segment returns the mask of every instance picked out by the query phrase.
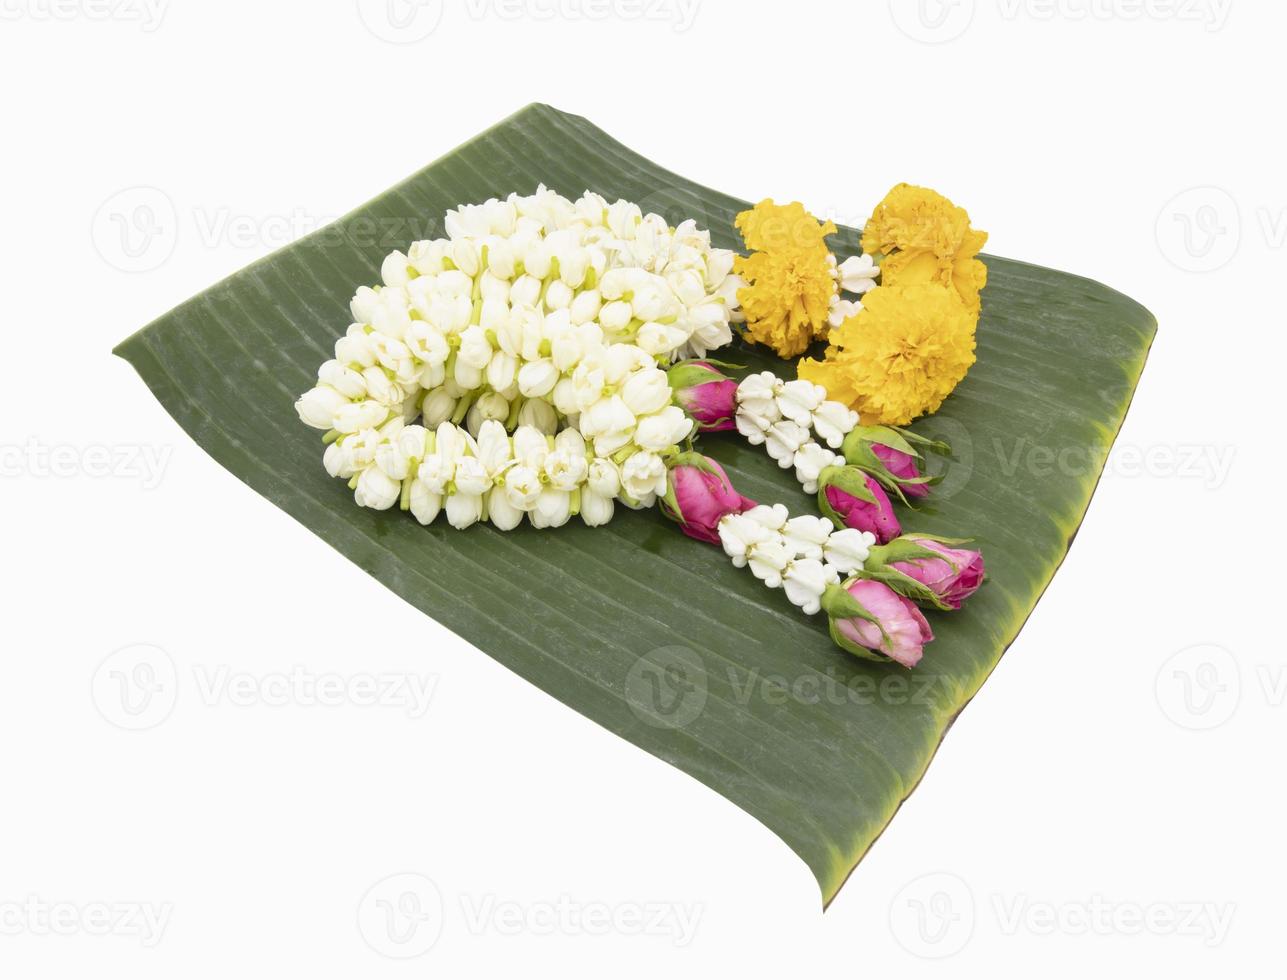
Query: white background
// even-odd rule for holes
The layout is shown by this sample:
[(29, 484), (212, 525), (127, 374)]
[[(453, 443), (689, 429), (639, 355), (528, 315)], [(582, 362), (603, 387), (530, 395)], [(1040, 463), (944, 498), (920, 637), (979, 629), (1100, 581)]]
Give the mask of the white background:
[[(0, 973), (7, 977), (646, 975), (960, 975), (1081, 977), (1092, 971), (1250, 975), (1282, 958), (1284, 644), (1267, 615), (1279, 607), (1274, 503), (1281, 497), (1282, 290), (1287, 214), (1281, 123), (1283, 5), (1247, 0), (1007, 0), (796, 2), (427, 3), (390, 22), (384, 2), (0, 1), (4, 131), (0, 254), (7, 283), (3, 395), (4, 650), (0, 668)], [(647, 157), (745, 198), (801, 199), (817, 213), (854, 223), (898, 180), (929, 184), (954, 197), (991, 236), (989, 251), (1099, 278), (1149, 305), (1162, 324), (1133, 409), (1072, 553), (1017, 643), (950, 733), (927, 777), (824, 916), (811, 874), (771, 833), (725, 800), (533, 689), (402, 602), (211, 461), (173, 423), (111, 346), (185, 297), (369, 197), (534, 99), (586, 115)], [(429, 689), (429, 708), (362, 704), (368, 678)], [(330, 707), (274, 682), (297, 666), (347, 691)], [(140, 716), (124, 712), (119, 678), (148, 682), (161, 693)]]

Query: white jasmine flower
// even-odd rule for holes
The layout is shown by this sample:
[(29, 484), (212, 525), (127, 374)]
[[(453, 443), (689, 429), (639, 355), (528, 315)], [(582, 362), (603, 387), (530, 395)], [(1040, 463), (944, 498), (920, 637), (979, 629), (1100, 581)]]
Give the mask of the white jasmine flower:
[(827, 518), (808, 515), (791, 518), (786, 524), (782, 532), (787, 547), (791, 550), (793, 555), (803, 558), (821, 560), (823, 556), (823, 549), (835, 527)]
[(408, 478), (412, 466), (417, 465), (426, 454), (426, 449), (429, 433), (424, 427), (416, 425), (404, 427), (391, 439), (382, 443), (376, 450), (375, 463), (386, 475), (400, 483)]
[(477, 494), (468, 494), (456, 493), (447, 497), (445, 506), (448, 522), (457, 529), (462, 530), (479, 521), (482, 515), (483, 497)]
[(350, 311), (353, 318), (358, 324), (369, 324), (374, 314), (379, 307), (380, 301), (378, 292), (370, 287), (364, 286), (357, 289), (350, 303)]
[(863, 307), (860, 302), (845, 300), (833, 295), (830, 301), (828, 315), (828, 324), (832, 329), (837, 329), (843, 325), (845, 321), (855, 316), (862, 311)]
[(388, 406), (370, 400), (360, 402), (346, 403), (335, 412), (332, 420), (331, 427), (342, 433), (350, 433), (369, 428), (374, 428), (384, 423), (390, 414)]
[(379, 365), (388, 370), (397, 380), (409, 383), (417, 378), (420, 372), (416, 366), (409, 349), (402, 341), (378, 332), (369, 335), (371, 348)]
[(631, 455), (622, 465), (620, 477), (623, 491), (627, 496), (640, 500), (650, 494), (661, 495), (666, 492), (667, 470), (664, 461), (654, 453), (643, 451)]
[(630, 304), (618, 300), (608, 303), (601, 308), (598, 319), (605, 331), (609, 334), (615, 336), (623, 334), (635, 315)]
[(613, 497), (599, 494), (583, 488), (581, 495), (579, 513), (584, 523), (590, 527), (601, 526), (611, 521), (614, 513), (614, 504)]
[(502, 394), (493, 391), (484, 393), (471, 405), (466, 417), (466, 427), (470, 434), (477, 437), (485, 422), (492, 421), (499, 423), (505, 421), (510, 413), (510, 403)]
[(358, 477), (355, 493), (355, 500), (359, 506), (380, 510), (388, 509), (398, 500), (401, 492), (401, 483), (391, 478), (377, 466), (368, 466)]
[(586, 486), (592, 493), (610, 499), (616, 497), (621, 488), (619, 467), (610, 459), (605, 457), (595, 457), (589, 461), (586, 482)]
[(416, 271), (411, 268), (409, 257), (399, 251), (394, 251), (386, 257), (381, 268), (381, 278), (387, 286), (401, 286), (406, 284), (411, 278), (410, 272)]
[(813, 559), (800, 559), (791, 562), (783, 577), (783, 587), (789, 600), (807, 615), (817, 614), (821, 609), (821, 598), (831, 577), (820, 561)]
[(350, 472), (346, 472), (346, 454), (343, 446), (339, 441), (331, 443), (327, 446), (323, 456), (324, 467), (331, 477), (343, 477), (347, 478), (354, 475)]
[(515, 460), (529, 466), (539, 472), (550, 449), (546, 436), (533, 428), (527, 427), (521, 427), (515, 430), (513, 438), (513, 456)]
[(447, 360), (450, 350), (446, 337), (442, 329), (423, 320), (413, 320), (404, 342), (413, 358), (427, 365), (439, 365)]
[(435, 428), (442, 423), (450, 419), (454, 413), (457, 403), (457, 399), (451, 396), (445, 387), (439, 387), (426, 393), (421, 404), (421, 411), (424, 425), (428, 428)]
[(641, 348), (655, 356), (661, 356), (680, 348), (690, 339), (690, 333), (677, 325), (671, 325), (654, 322), (649, 322), (642, 325), (637, 332), (636, 341)]
[(492, 356), (485, 370), (484, 377), (488, 386), (497, 392), (505, 390), (516, 383), (519, 364), (518, 359), (511, 354), (498, 350)]
[(493, 484), (493, 476), (481, 459), (473, 455), (466, 455), (457, 460), (453, 481), (456, 494), (467, 496), (478, 496), (490, 489)]
[(838, 265), (836, 272), (837, 282), (842, 290), (860, 295), (875, 287), (876, 281), (880, 274), (880, 269), (871, 256), (863, 255), (850, 257)]
[[(606, 398), (601, 398), (580, 415), (580, 430), (585, 437), (596, 439), (603, 438), (607, 443), (620, 441), (616, 449), (629, 443), (633, 436), (636, 425), (636, 418), (619, 394)], [(607, 451), (597, 448), (598, 455), (610, 455), (613, 450)]]
[(360, 326), (355, 324), (350, 328), (350, 332), (336, 341), (334, 349), (336, 361), (359, 371), (376, 363), (376, 358), (370, 335), (364, 332)]
[(552, 361), (545, 359), (526, 362), (519, 370), (517, 380), (520, 392), (527, 398), (539, 398), (549, 394), (561, 376), (559, 371)]
[(510, 288), (510, 301), (513, 305), (531, 308), (535, 308), (540, 301), (541, 292), (544, 284), (533, 275), (527, 274), (516, 279)]
[(858, 425), (859, 415), (841, 403), (833, 401), (825, 401), (812, 413), (812, 425), (815, 433), (833, 449), (839, 449), (847, 435)]
[(443, 499), (441, 494), (431, 492), (428, 488), (427, 484), (417, 477), (412, 483), (409, 496), (409, 509), (418, 522), (425, 525), (431, 524), (437, 517), (441, 511)]
[(543, 488), (539, 472), (526, 464), (517, 464), (505, 473), (504, 488), (505, 496), (509, 504), (521, 513), (526, 513), (535, 507)]
[(787, 420), (782, 420), (771, 425), (765, 437), (766, 448), (772, 458), (776, 460), (781, 468), (788, 468), (794, 465), (794, 457), (796, 452), (809, 441), (809, 431), (797, 423)]
[(596, 290), (588, 290), (580, 293), (575, 296), (569, 308), (570, 319), (573, 324), (583, 324), (594, 320), (599, 316), (602, 306), (601, 294)]
[(335, 420), (340, 411), (354, 404), (344, 395), (328, 385), (319, 385), (308, 391), (297, 400), (295, 406), (301, 421), (314, 428), (328, 430), (335, 427)]
[(580, 452), (558, 447), (556, 442), (556, 449), (547, 455), (543, 465), (543, 473), (552, 489), (567, 493), (574, 491), (586, 480), (588, 473), (588, 465), (583, 446)]
[(637, 416), (648, 415), (659, 411), (671, 402), (672, 394), (665, 371), (654, 366), (635, 371), (627, 378), (621, 390), (621, 396), (627, 407)]
[(359, 399), (366, 396), (367, 388), (362, 373), (335, 360), (327, 360), (319, 369), (318, 374), (319, 386), (327, 386), (337, 391), (345, 397), (351, 399)]
[(483, 327), (479, 325), (470, 325), (460, 335), (460, 344), (457, 354), (458, 363), (463, 363), (480, 370), (486, 368), (492, 358), (494, 350)]
[(558, 428), (558, 420), (555, 408), (550, 403), (540, 399), (527, 399), (520, 407), (517, 418), (518, 424), (533, 428), (548, 436), (556, 433)]
[(804, 426), (808, 426), (812, 414), (826, 398), (825, 388), (805, 380), (795, 380), (783, 384), (776, 398), (779, 409), (783, 417)]
[(371, 399), (389, 407), (400, 406), (407, 396), (406, 390), (390, 378), (382, 367), (371, 367), (362, 372), (362, 378)]
[(782, 384), (771, 372), (765, 372), (749, 375), (740, 382), (737, 388), (737, 396), (739, 403), (758, 402), (772, 402), (776, 404), (777, 393)]
[(659, 452), (677, 445), (690, 435), (694, 423), (680, 407), (670, 405), (657, 414), (645, 417), (639, 420), (634, 436), (634, 442), (642, 449)]
[(503, 486), (492, 487), (485, 496), (487, 521), (499, 530), (506, 531), (515, 529), (522, 521), (525, 515), (525, 511), (513, 506), (507, 496), (507, 489)]
[(869, 556), (869, 549), (876, 544), (876, 537), (871, 533), (852, 528), (846, 528), (831, 533), (824, 547), (824, 560), (840, 574), (848, 575), (862, 569)]
[(780, 540), (781, 536), (757, 521), (740, 514), (729, 514), (720, 520), (717, 529), (724, 550), (737, 568), (745, 567), (749, 550), (760, 543), (776, 540)]
[(841, 462), (841, 457), (814, 441), (809, 441), (796, 452), (793, 458), (796, 476), (806, 493), (813, 494), (818, 493), (818, 480), (821, 472), (828, 467)]
[(739, 406), (735, 416), (735, 424), (738, 432), (753, 445), (762, 445), (766, 441), (767, 433), (774, 421), (752, 413)]
[(548, 487), (541, 493), (534, 508), (529, 514), (529, 519), (534, 528), (542, 528), (559, 527), (567, 523), (571, 515), (571, 494)]
[(779, 536), (775, 536), (752, 546), (747, 550), (747, 564), (754, 575), (770, 588), (780, 588), (783, 583), (783, 573), (791, 563), (792, 557), (789, 549)]
[(760, 524), (768, 530), (781, 532), (789, 518), (789, 513), (785, 505), (779, 504), (772, 505), (759, 505), (743, 512), (742, 516)]

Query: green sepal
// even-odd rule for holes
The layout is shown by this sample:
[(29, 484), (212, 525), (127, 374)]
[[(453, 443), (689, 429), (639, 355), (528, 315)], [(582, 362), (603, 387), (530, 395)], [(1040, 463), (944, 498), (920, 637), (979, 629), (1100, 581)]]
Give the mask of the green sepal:
[(690, 359), (677, 362), (667, 370), (667, 378), (672, 390), (680, 390), (706, 383), (734, 379), (717, 370), (713, 371), (704, 365), (733, 368), (737, 366), (704, 360)]
[(857, 468), (850, 466), (828, 466), (820, 472), (818, 482), (818, 505), (821, 512), (839, 528), (847, 526), (845, 520), (831, 505), (825, 492), (829, 486), (835, 486), (851, 496), (872, 504), (879, 503), (874, 494), (867, 486), (865, 474)]
[(829, 630), (832, 640), (843, 650), (859, 657), (879, 662), (891, 662), (892, 658), (880, 651), (872, 650), (854, 642), (843, 636), (837, 627), (838, 620), (858, 618), (871, 623), (879, 629), (884, 643), (889, 643), (889, 637), (882, 624), (841, 585), (831, 584), (825, 590), (821, 600), (822, 608), (827, 614), (829, 619)]

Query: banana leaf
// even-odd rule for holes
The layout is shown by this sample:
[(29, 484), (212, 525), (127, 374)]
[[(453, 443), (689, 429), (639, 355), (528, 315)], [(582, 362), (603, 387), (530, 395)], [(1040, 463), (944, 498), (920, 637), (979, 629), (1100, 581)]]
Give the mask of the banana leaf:
[[(901, 514), (906, 528), (949, 536), (971, 535), (985, 554), (991, 579), (960, 613), (929, 615), (937, 638), (915, 671), (856, 659), (832, 645), (824, 617), (805, 617), (712, 547), (686, 539), (656, 511), (622, 513), (606, 528), (453, 530), (442, 520), (424, 529), (406, 514), (359, 509), (344, 484), (325, 475), (317, 433), (299, 424), (292, 406), (349, 322), (348, 302), (356, 286), (377, 281), (382, 257), (415, 239), (443, 235), (442, 216), (452, 206), (546, 185), (573, 198), (586, 189), (635, 201), (675, 222), (691, 217), (712, 230), (716, 245), (739, 248), (732, 218), (746, 203), (686, 180), (633, 152), (586, 120), (543, 105), (531, 104), (337, 222), (251, 265), (167, 313), (120, 344), (115, 352), (130, 362), (166, 410), (215, 460), (400, 596), (521, 676), (582, 714), (699, 780), (763, 822), (805, 861), (828, 903), (921, 778), (951, 722), (988, 677), (1051, 581), (1081, 521), (1139, 378), (1155, 328), (1154, 317), (1132, 300), (1092, 281), (1010, 260), (986, 256), (990, 279), (978, 332), (978, 363), (940, 411), (913, 428), (955, 447), (929, 505)], [(729, 434), (703, 437), (702, 448), (722, 463), (743, 495), (787, 504), (794, 513), (816, 513), (816, 503), (762, 452)], [(755, 370), (793, 371), (763, 349), (737, 348), (719, 355)], [(833, 242), (841, 257), (857, 252), (858, 231), (845, 227)], [(1036, 454), (1073, 465), (1023, 465)], [(513, 569), (524, 569), (525, 590), (514, 596)]]

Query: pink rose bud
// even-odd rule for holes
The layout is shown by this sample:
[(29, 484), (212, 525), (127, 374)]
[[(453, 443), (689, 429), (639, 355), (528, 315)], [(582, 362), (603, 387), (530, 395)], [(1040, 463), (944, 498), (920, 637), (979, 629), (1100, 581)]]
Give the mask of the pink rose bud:
[(964, 601), (977, 591), (985, 579), (984, 557), (977, 551), (951, 547), (962, 542), (951, 540), (940, 540), (924, 535), (911, 534), (872, 549), (862, 574), (886, 584), (902, 595), (922, 604), (942, 609), (959, 609)]
[(916, 441), (937, 451), (946, 451), (946, 446), (891, 427), (881, 426), (858, 426), (845, 438), (843, 452), (848, 462), (876, 478), (883, 486), (903, 499), (924, 497), (929, 495), (932, 478), (923, 476), (918, 466), (919, 454), (911, 443)]
[(659, 502), (663, 513), (680, 524), (683, 533), (697, 540), (718, 545), (720, 541), (718, 533), (718, 522), (728, 514), (739, 514), (756, 506), (755, 502), (742, 496), (734, 489), (725, 472), (716, 462), (697, 453), (684, 453), (674, 458), (669, 470), (667, 495)]
[(819, 477), (819, 507), (823, 514), (841, 525), (872, 533), (880, 544), (886, 543), (901, 534), (901, 527), (886, 492), (873, 477), (852, 466), (832, 466), (823, 470)]
[(722, 373), (710, 362), (699, 360), (679, 362), (668, 370), (668, 379), (674, 395), (674, 401), (696, 421), (700, 432), (732, 431), (736, 428), (735, 422), (737, 382)]
[(851, 580), (842, 586), (830, 586), (824, 596), (823, 605), (829, 615), (832, 638), (842, 649), (868, 659), (894, 661), (906, 667), (913, 667), (923, 658), (923, 645), (933, 640), (933, 633), (926, 619), (914, 604), (881, 582), (858, 578)]

